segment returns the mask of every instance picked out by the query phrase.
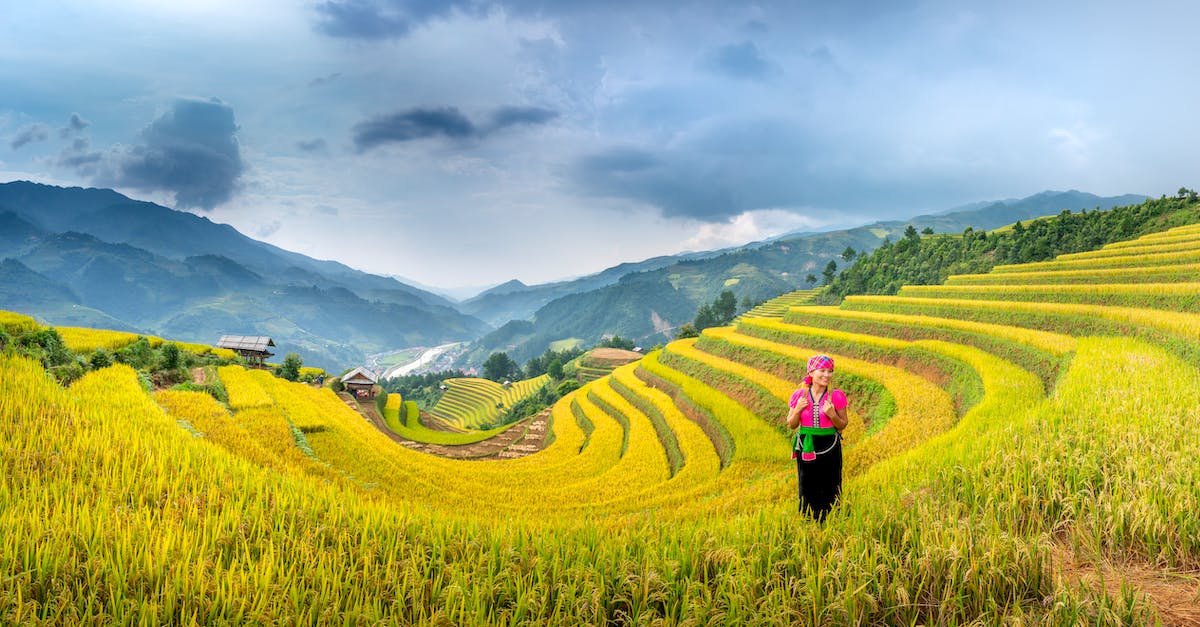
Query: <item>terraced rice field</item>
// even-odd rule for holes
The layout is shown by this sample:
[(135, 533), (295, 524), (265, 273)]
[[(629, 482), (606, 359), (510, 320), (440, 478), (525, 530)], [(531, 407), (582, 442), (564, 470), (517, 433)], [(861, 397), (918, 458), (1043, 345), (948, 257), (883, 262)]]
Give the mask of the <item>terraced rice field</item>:
[[(1200, 257), (1200, 227), (1184, 227), (1111, 249), (1171, 246), (1170, 252), (1082, 257), (1018, 266), (887, 297), (851, 297), (840, 307), (813, 307), (786, 300), (616, 369), (569, 394), (551, 409), (552, 442), (534, 456), (462, 462), (400, 447), (327, 391), (285, 382), (260, 371), (221, 368), (230, 406), (195, 392), (145, 394), (131, 369), (115, 365), (61, 389), (28, 359), (0, 356), (0, 456), (4, 469), (0, 499), (0, 622), (468, 624), (1183, 624), (1200, 619), (1200, 463), (1200, 318), (1191, 281), (1133, 279), (1144, 267), (1166, 277)], [(808, 357), (819, 351), (836, 358), (835, 384), (851, 396), (843, 500), (822, 526), (796, 515), (795, 471), (782, 418)], [(445, 420), (474, 420), (446, 406)]]
[(494, 423), (517, 402), (540, 389), (550, 379), (546, 374), (530, 379), (514, 382), (506, 386), (487, 379), (477, 378), (454, 378), (443, 381), (448, 389), (429, 412), (431, 416), (452, 428), (460, 430), (475, 429)]

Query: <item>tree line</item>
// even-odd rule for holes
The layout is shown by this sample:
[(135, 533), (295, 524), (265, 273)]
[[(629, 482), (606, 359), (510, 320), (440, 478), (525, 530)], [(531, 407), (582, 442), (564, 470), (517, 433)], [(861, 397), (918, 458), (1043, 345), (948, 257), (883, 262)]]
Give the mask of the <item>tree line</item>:
[(1015, 223), (1011, 228), (988, 232), (967, 227), (961, 235), (933, 235), (930, 228), (919, 234), (911, 224), (900, 240), (894, 243), (887, 240), (870, 255), (859, 255), (851, 266), (827, 282), (828, 286), (816, 302), (835, 305), (848, 295), (863, 294), (894, 295), (904, 285), (933, 285), (942, 283), (952, 274), (986, 273), (997, 265), (1026, 263), (1049, 260), (1062, 254), (1094, 250), (1110, 243), (1127, 240), (1175, 226), (1200, 221), (1196, 192), (1182, 187), (1176, 196), (1148, 200), (1138, 205), (1074, 213), (1066, 209), (1056, 216)]

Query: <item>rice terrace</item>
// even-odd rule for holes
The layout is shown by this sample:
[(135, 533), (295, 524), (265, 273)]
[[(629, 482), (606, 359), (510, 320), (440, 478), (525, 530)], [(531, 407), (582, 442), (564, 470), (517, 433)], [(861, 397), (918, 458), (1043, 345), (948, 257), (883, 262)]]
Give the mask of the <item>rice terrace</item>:
[[(122, 363), (93, 368), (64, 387), (37, 360), (12, 349), (20, 336), (47, 332), (33, 319), (15, 312), (0, 315), (7, 349), (0, 363), (0, 461), (0, 624), (551, 624), (560, 625), (1011, 624), (1199, 624), (1200, 612), (1200, 285), (1190, 264), (1200, 257), (1200, 224), (1175, 224), (1196, 215), (1195, 203), (1150, 225), (1143, 236), (1045, 262), (997, 266), (988, 273), (953, 276), (941, 286), (907, 286), (894, 296), (848, 296), (839, 306), (813, 305), (816, 290), (784, 295), (736, 319), (593, 377), (544, 412), (545, 448), (513, 458), (453, 459), (403, 447), (324, 387), (289, 381), (236, 364), (206, 346), (184, 345), (181, 350), (228, 364), (209, 367), (227, 394), (223, 403), (206, 390), (167, 389)], [(808, 356), (819, 351), (837, 359), (839, 384), (853, 396), (842, 502), (822, 525), (795, 515), (795, 471), (782, 418)], [(414, 404), (392, 394), (382, 403), (387, 424), (405, 438), (452, 447), (503, 434), (473, 435), (501, 398), (518, 391), (463, 379), (431, 414), (454, 429), (424, 426)], [(133, 346), (136, 335), (59, 328), (67, 349), (82, 354)]]

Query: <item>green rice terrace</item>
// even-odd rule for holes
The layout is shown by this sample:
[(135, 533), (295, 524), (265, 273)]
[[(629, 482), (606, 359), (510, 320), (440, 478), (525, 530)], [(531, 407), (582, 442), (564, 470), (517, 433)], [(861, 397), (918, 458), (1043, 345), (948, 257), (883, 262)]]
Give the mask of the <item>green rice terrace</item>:
[[(460, 460), (405, 447), (329, 392), (230, 364), (216, 369), (229, 400), (187, 390), (147, 392), (134, 369), (124, 363), (94, 370), (64, 388), (36, 360), (9, 350), (0, 357), (0, 624), (154, 624), (951, 625), (1199, 624), (1200, 607), (1200, 307), (1194, 269), (1200, 262), (1200, 225), (1188, 225), (1045, 262), (997, 267), (987, 274), (953, 276), (942, 286), (908, 286), (895, 296), (852, 296), (836, 307), (805, 305), (812, 293), (787, 294), (736, 320), (627, 363), (594, 355), (576, 365), (584, 383), (542, 414), (546, 442), (527, 455)], [(822, 525), (796, 514), (796, 471), (785, 426), (786, 403), (815, 352), (836, 360), (835, 384), (850, 396), (842, 501)], [(538, 380), (503, 385), (458, 378), (431, 412), (447, 435), (472, 434)], [(413, 403), (389, 396), (384, 414), (391, 431), (427, 434)], [(11, 345), (39, 325), (18, 313), (0, 317)]]

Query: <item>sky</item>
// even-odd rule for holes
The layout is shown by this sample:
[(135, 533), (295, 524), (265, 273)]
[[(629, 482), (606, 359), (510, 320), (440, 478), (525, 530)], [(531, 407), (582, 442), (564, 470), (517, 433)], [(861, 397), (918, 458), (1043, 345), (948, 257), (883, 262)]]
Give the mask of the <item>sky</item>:
[(0, 181), (27, 180), (66, 186), (103, 187), (203, 216), (289, 250), (451, 291), (517, 280), (533, 284), (593, 273), (625, 261), (737, 245), (797, 230), (825, 230), (937, 211), (973, 202), (1073, 189), (1104, 195), (1135, 193), (1157, 196), (1197, 185), (1200, 86), (1194, 42), (1200, 2), (905, 1), (700, 2), (528, 0), (138, 0), (30, 2), (0, 1)]

